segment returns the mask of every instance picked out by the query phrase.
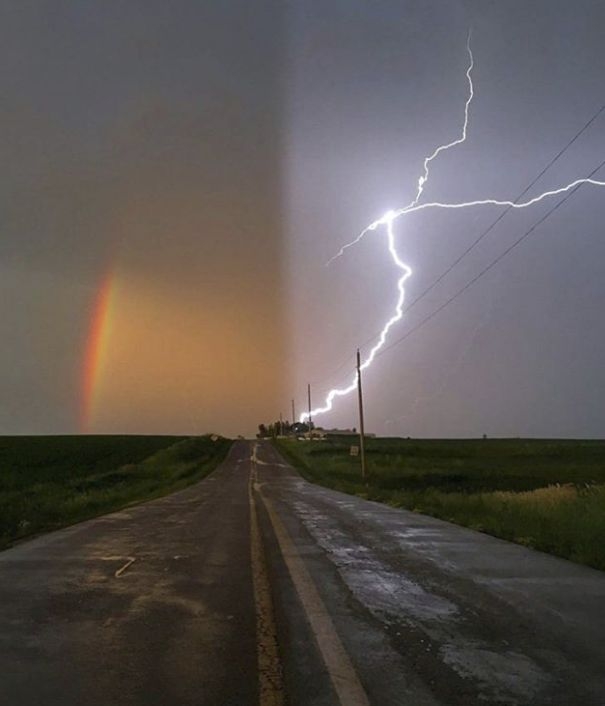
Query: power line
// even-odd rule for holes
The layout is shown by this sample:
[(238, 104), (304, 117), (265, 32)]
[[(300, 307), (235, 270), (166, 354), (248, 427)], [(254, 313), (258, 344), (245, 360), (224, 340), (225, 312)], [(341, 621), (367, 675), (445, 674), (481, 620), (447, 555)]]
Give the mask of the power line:
[[(376, 357), (378, 357), (398, 345), (421, 328), (477, 282), (481, 278), (494, 267), (503, 259), (515, 248), (534, 233), (535, 230), (553, 213), (569, 199), (583, 184), (579, 184), (573, 189), (560, 201), (554, 206), (528, 230), (510, 246), (485, 267), (473, 278), (442, 304), (401, 337), (380, 351)], [(605, 159), (598, 167), (591, 172), (588, 178), (590, 178), (600, 170), (605, 164)]]
[[(508, 206), (446, 269), (405, 308), (404, 315), (408, 313), (412, 308), (429, 294), (463, 259), (467, 257), (470, 253), (495, 227), (514, 207)], [(515, 203), (521, 199), (579, 138), (597, 119), (605, 110), (605, 103), (597, 111), (583, 126), (546, 165), (539, 173), (514, 200)], [(351, 358), (349, 355), (344, 361), (327, 376), (315, 383), (320, 384), (336, 376), (346, 365), (350, 364)], [(374, 341), (381, 333), (377, 332), (358, 346), (363, 348)], [(576, 190), (574, 189), (569, 196)]]
[[(509, 205), (491, 224), (488, 228), (483, 231), (436, 279), (407, 306), (404, 313), (406, 313), (427, 295), (495, 228), (495, 227), (514, 207)], [(530, 183), (513, 201), (518, 202), (540, 179), (577, 140), (605, 110), (605, 103), (580, 130), (574, 136), (550, 161)]]
[[(321, 384), (333, 378), (347, 365), (351, 364), (351, 361), (354, 361), (354, 357), (349, 355), (342, 363), (327, 376), (313, 383), (316, 385), (325, 387), (326, 386)], [(355, 368), (355, 363), (353, 362), (351, 366), (351, 371)], [(370, 341), (374, 339), (376, 336), (375, 334)], [(367, 342), (361, 345), (362, 348)]]

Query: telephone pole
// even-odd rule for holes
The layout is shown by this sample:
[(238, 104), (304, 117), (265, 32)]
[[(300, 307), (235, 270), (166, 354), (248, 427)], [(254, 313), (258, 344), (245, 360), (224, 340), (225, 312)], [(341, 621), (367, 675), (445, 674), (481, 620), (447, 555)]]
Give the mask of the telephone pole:
[(295, 410), (295, 400), (293, 399), (291, 400), (292, 412), (292, 423), (293, 425), (296, 421)]
[(308, 417), (309, 435), (311, 432), (312, 427), (311, 408), (311, 386), (312, 385), (308, 384)]
[(367, 482), (364, 435), (364, 420), (363, 407), (362, 384), (361, 375), (360, 352), (357, 348), (356, 360), (357, 362), (357, 381), (358, 391), (359, 411), (360, 433), (360, 447), (361, 469), (362, 478), (364, 482)]
[(282, 412), (280, 412), (279, 415), (279, 426), (280, 430), (279, 435), (282, 436), (283, 436), (283, 425)]

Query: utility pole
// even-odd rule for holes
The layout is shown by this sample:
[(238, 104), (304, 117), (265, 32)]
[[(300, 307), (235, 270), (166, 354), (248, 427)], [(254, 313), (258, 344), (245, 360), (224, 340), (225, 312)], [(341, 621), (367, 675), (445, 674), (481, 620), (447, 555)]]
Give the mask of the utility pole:
[(282, 436), (283, 436), (283, 428), (282, 413), (280, 410), (279, 419), (279, 426), (280, 430), (279, 435)]
[(308, 417), (309, 435), (311, 435), (312, 424), (311, 411), (311, 387), (309, 383), (308, 385)]
[(291, 400), (292, 412), (292, 423), (293, 425), (296, 421), (295, 410), (295, 400), (293, 399)]
[(358, 391), (359, 411), (360, 433), (360, 446), (361, 472), (363, 481), (367, 483), (365, 450), (364, 435), (364, 419), (363, 408), (362, 385), (361, 375), (360, 352), (357, 348), (356, 360), (357, 362), (357, 381)]

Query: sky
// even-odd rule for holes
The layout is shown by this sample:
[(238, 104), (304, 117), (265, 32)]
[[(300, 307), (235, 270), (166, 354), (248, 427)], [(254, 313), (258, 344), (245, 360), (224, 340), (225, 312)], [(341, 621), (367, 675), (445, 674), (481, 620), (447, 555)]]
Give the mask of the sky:
[(107, 2), (6, 2), (0, 12), (0, 79), (3, 98), (1, 139), (3, 152), (1, 272), (0, 433), (236, 433), (249, 430), (280, 400), (285, 368), (281, 266), (283, 246), (281, 205), (283, 20), (279, 3)]
[[(364, 352), (391, 313), (397, 296), (397, 275), (380, 228), (326, 268), (327, 260), (385, 210), (406, 205), (413, 197), (424, 157), (460, 133), (466, 96), (467, 34), (472, 27), (474, 91), (466, 142), (435, 159), (423, 197), (428, 200), (514, 199), (603, 104), (605, 5), (591, 1), (385, 0), (379, 3), (337, 0), (188, 2), (23, 2), (0, 8), (1, 146), (5, 167), (1, 180), (0, 304), (0, 433), (195, 433), (252, 434), (259, 422), (290, 415), (291, 397), (302, 412), (309, 381), (316, 405), (330, 388), (350, 380), (357, 346)], [(367, 429), (380, 434), (412, 436), (549, 436), (602, 437), (605, 426), (603, 348), (605, 190), (584, 186), (489, 273), (424, 326), (376, 359), (364, 375)], [(405, 285), (408, 302), (424, 290), (501, 212), (491, 207), (455, 212), (425, 212), (396, 222), (397, 251), (414, 272)], [(486, 239), (392, 329), (387, 345), (403, 336), (546, 214), (553, 202), (505, 216)], [(531, 190), (530, 196), (587, 175), (604, 159), (605, 117), (603, 113)], [(357, 425), (356, 399), (351, 395), (315, 421), (325, 427)]]
[[(398, 272), (388, 256), (383, 228), (367, 237), (326, 268), (327, 260), (386, 210), (405, 206), (413, 199), (424, 156), (460, 135), (466, 93), (466, 37), (472, 27), (474, 97), (470, 110), (467, 141), (434, 161), (422, 199), (453, 202), (493, 197), (513, 200), (605, 102), (602, 77), (605, 66), (605, 47), (599, 38), (605, 23), (605, 4), (590, 2), (427, 2), (345, 3), (306, 2), (298, 4), (290, 40), (291, 63), (287, 114), (289, 235), (288, 266), (297, 321), (291, 341), (297, 368), (297, 396), (304, 400), (306, 381), (312, 384), (314, 406), (320, 406), (329, 388), (345, 386), (353, 377), (355, 348), (361, 345), (363, 356), (394, 309)], [(603, 350), (605, 338), (602, 307), (605, 297), (603, 220), (605, 192), (584, 186), (512, 253), (427, 324), (376, 359), (364, 375), (366, 428), (380, 434), (438, 437), (475, 436), (555, 436), (602, 437), (605, 427)], [(395, 222), (398, 255), (413, 269), (405, 294), (411, 302), (501, 213), (495, 208), (425, 213)], [(541, 218), (554, 203), (506, 215), (489, 236), (391, 330), (387, 346), (417, 325)], [(587, 175), (605, 158), (605, 115), (601, 116), (533, 187), (529, 197)], [(355, 394), (335, 403), (333, 412), (314, 419), (325, 426), (350, 427), (358, 423)]]

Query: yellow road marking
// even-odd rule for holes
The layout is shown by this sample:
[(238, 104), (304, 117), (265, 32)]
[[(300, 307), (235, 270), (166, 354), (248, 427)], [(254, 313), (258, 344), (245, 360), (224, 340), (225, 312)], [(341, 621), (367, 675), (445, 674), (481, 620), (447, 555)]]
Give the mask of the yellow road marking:
[(257, 655), (259, 675), (259, 706), (284, 706), (284, 696), (281, 661), (280, 661), (273, 607), (265, 557), (263, 549), (253, 488), (253, 477), (256, 471), (254, 463), (252, 458), (249, 488), (251, 543), (251, 560), (256, 617), (257, 639)]

